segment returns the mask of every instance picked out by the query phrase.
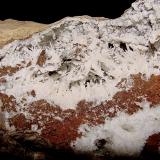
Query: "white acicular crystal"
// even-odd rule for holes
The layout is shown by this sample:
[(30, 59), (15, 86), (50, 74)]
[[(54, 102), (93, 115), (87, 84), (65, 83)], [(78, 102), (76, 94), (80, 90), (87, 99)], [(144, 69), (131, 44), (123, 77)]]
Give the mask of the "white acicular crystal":
[[(122, 78), (130, 79), (130, 75), (140, 73), (144, 74), (148, 79), (153, 74), (158, 74), (160, 73), (159, 69), (153, 66), (159, 66), (160, 55), (159, 57), (159, 41), (160, 37), (159, 32), (160, 25), (159, 20), (159, 0), (140, 0), (132, 4), (132, 7), (128, 10), (119, 18), (112, 20), (103, 18), (79, 17), (67, 17), (58, 22), (54, 23), (47, 29), (41, 32), (34, 34), (30, 39), (15, 41), (3, 47), (0, 51), (0, 55), (3, 57), (0, 63), (0, 67), (9, 66), (13, 67), (20, 63), (23, 67), (12, 76), (4, 75), (7, 80), (7, 84), (0, 86), (2, 92), (15, 97), (20, 104), (21, 98), (26, 98), (28, 103), (36, 100), (45, 99), (50, 103), (57, 105), (65, 109), (70, 108), (75, 108), (78, 102), (84, 100), (94, 102), (95, 105), (108, 100), (112, 99), (113, 95), (121, 90), (115, 86), (120, 82)], [(43, 65), (37, 65), (37, 61), (43, 49), (45, 52), (45, 61)], [(36, 96), (34, 97), (28, 96), (26, 93), (32, 90), (35, 90)], [(31, 61), (31, 65), (27, 67), (22, 64), (25, 60), (26, 65)], [(127, 86), (131, 87), (131, 84)]]

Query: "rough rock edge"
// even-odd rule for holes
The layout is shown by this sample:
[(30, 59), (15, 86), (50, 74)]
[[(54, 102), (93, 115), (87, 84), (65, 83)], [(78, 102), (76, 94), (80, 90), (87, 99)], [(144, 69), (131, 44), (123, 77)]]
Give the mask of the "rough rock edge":
[(42, 24), (34, 22), (28, 21), (19, 21), (11, 19), (9, 19), (2, 21), (0, 19), (0, 48), (1, 48), (5, 45), (15, 40), (20, 40), (28, 38), (34, 34), (34, 33), (39, 32), (46, 29), (49, 26), (46, 24)]

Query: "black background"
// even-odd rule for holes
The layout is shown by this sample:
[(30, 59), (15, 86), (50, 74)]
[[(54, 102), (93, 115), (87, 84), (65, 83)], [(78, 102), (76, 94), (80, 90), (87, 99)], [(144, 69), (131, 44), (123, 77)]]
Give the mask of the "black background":
[(0, 19), (2, 20), (10, 18), (20, 20), (29, 20), (46, 23), (51, 23), (60, 19), (67, 16), (75, 16), (86, 15), (98, 17), (116, 18), (120, 16), (123, 12), (131, 6), (131, 3), (135, 1), (136, 0), (94, 0), (90, 1), (86, 0), (76, 0), (72, 1), (66, 0), (21, 0), (11, 0), (9, 1), (5, 0), (1, 0), (0, 7)]

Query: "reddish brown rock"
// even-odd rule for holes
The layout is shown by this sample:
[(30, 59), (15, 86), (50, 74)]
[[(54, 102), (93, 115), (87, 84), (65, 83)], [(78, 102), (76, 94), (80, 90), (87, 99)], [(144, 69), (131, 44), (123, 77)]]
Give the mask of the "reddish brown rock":
[(39, 56), (37, 62), (38, 65), (42, 67), (45, 63), (46, 61), (46, 57), (45, 50), (42, 50), (42, 51)]
[(144, 151), (146, 152), (155, 153), (156, 154), (157, 152), (157, 155), (160, 151), (160, 133), (156, 133), (158, 134), (154, 134), (150, 136), (149, 137), (147, 140), (147, 141), (144, 147)]

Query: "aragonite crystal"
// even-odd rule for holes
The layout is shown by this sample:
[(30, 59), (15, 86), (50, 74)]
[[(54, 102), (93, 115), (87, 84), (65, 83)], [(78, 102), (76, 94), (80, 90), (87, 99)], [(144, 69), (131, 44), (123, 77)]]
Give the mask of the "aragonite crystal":
[[(26, 138), (26, 132), (32, 132), (55, 147), (72, 150), (76, 152), (90, 153), (96, 156), (138, 156), (148, 151), (159, 154), (160, 126), (160, 25), (160, 0), (138, 0), (120, 17), (116, 19), (97, 18), (85, 16), (79, 17), (67, 17), (55, 23), (46, 26), (38, 24), (37, 28), (27, 30), (25, 35), (19, 36), (14, 36), (15, 32), (11, 31), (7, 32), (0, 40), (1, 44), (9, 42), (0, 49), (0, 107), (1, 111), (0, 115), (1, 125), (8, 132), (23, 133)], [(7, 40), (5, 40), (8, 34), (14, 37)], [(20, 29), (23, 32), (23, 23)]]

